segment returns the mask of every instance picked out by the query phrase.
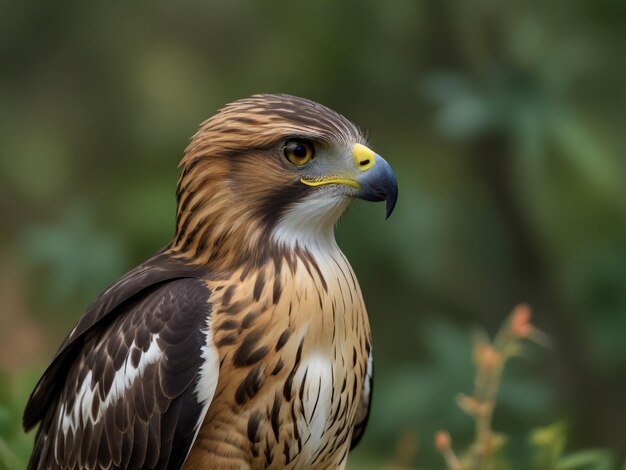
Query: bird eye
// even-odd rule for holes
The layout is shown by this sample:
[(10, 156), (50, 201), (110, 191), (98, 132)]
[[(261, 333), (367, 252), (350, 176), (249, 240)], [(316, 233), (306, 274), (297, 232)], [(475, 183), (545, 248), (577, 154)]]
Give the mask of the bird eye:
[(301, 166), (312, 160), (314, 156), (314, 150), (312, 145), (306, 142), (298, 141), (290, 141), (285, 144), (283, 151), (285, 158), (291, 163), (297, 166)]

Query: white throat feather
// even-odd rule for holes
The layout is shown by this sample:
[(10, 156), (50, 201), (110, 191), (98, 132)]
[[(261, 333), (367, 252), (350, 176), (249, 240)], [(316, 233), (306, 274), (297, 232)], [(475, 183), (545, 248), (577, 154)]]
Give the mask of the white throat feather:
[(272, 234), (273, 241), (281, 247), (289, 249), (304, 249), (310, 252), (316, 258), (322, 258), (331, 255), (339, 250), (335, 239), (334, 228), (339, 219), (350, 204), (350, 199), (342, 195), (329, 194), (328, 192), (321, 192), (312, 197), (309, 197), (295, 204), (284, 213), (274, 228)]

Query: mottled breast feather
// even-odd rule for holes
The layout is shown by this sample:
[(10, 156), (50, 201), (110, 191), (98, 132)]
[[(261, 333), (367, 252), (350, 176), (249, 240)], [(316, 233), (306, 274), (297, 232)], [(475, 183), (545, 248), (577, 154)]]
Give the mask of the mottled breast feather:
[(369, 418), (371, 408), (374, 382), (373, 355), (371, 348), (368, 342), (368, 358), (365, 379), (361, 391), (359, 403), (350, 446), (350, 450), (354, 449), (360, 442), (365, 432)]

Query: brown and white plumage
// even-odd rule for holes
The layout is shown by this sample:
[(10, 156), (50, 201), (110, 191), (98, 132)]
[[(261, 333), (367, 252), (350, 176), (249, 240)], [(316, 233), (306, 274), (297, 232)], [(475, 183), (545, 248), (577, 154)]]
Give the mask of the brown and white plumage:
[(334, 225), (354, 197), (386, 201), (389, 215), (398, 196), (394, 175), (384, 160), (366, 148), (362, 133), (344, 117), (317, 103), (286, 95), (259, 95), (230, 104), (202, 125), (185, 152), (177, 193), (176, 233), (172, 241), (158, 255), (131, 271), (99, 297), (72, 330), (30, 397), (23, 422), (27, 430), (41, 422), (29, 468), (333, 468), (345, 466), (348, 452), (363, 435), (371, 402), (372, 356), (369, 323), (356, 276), (334, 240)]

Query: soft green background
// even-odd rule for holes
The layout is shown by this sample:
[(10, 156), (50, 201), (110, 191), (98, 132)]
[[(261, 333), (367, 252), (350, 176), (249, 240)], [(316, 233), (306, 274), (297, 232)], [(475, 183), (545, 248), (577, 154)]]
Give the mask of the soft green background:
[(470, 333), (475, 324), (493, 332), (510, 309), (521, 300), (533, 305), (535, 323), (552, 337), (553, 349), (530, 348), (528, 360), (516, 360), (506, 374), (494, 427), (510, 436), (509, 452), (515, 468), (528, 468), (527, 437), (530, 429), (560, 420), (566, 425), (569, 449), (600, 447), (610, 449), (621, 462), (626, 451), (626, 151), (626, 4), (622, 1), (395, 0), (391, 1), (162, 1), (104, 2), (0, 0), (0, 371), (0, 466), (20, 468), (31, 444), (19, 431), (19, 413), (33, 382), (87, 304), (112, 281), (164, 245), (172, 233), (178, 160), (198, 124), (226, 102), (258, 92), (286, 92), (314, 99), (332, 107), (369, 130), (372, 147), (388, 159), (399, 177), (400, 197), (395, 214), (385, 223), (382, 205), (359, 203), (340, 224), (338, 238), (360, 279), (371, 317), (376, 357), (375, 399), (368, 433), (352, 461), (354, 469), (385, 465), (418, 448), (411, 465), (440, 469), (443, 463), (432, 448), (432, 433), (440, 427), (450, 429), (458, 445), (471, 438), (472, 423), (454, 404), (455, 393), (472, 389)]

